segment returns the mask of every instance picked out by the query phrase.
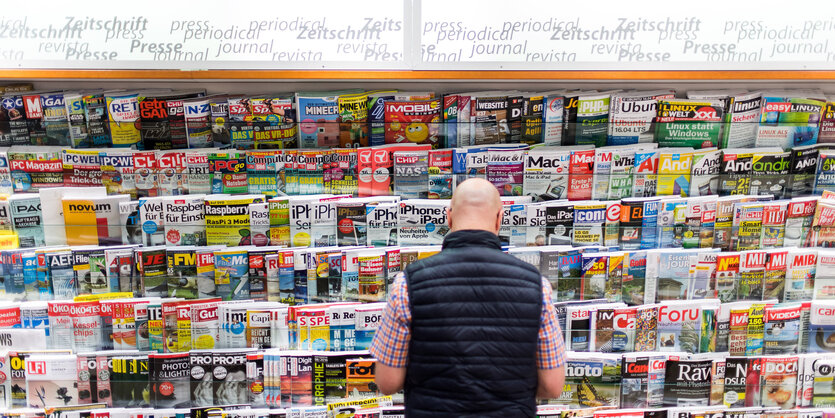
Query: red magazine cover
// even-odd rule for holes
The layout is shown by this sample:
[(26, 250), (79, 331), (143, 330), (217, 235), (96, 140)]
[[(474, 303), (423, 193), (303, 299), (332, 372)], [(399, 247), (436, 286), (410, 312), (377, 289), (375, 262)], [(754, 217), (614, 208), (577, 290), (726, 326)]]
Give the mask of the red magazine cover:
[(385, 140), (386, 144), (402, 143), (427, 144), (437, 149), (439, 145), (442, 107), (440, 98), (431, 100), (409, 101), (386, 101), (385, 106)]
[(584, 150), (573, 151), (570, 158), (569, 171), (569, 182), (568, 199), (572, 201), (591, 199), (592, 193), (595, 153), (594, 149)]

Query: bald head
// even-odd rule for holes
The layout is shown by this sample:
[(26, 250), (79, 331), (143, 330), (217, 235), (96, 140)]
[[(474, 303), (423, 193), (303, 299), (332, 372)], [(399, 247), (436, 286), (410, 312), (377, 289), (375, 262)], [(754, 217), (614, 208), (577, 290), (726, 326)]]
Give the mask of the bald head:
[(502, 205), (498, 191), (493, 184), (484, 179), (474, 178), (465, 181), (456, 187), (449, 207), (448, 220), (451, 230), (458, 230), (471, 229), (486, 230), (497, 234), (501, 225)]

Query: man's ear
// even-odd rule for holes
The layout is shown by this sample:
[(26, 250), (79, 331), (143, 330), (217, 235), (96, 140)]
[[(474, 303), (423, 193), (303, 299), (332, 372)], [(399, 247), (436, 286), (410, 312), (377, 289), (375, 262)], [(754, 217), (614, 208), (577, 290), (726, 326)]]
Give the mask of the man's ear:
[(453, 229), (452, 210), (452, 206), (449, 206), (445, 209), (446, 213), (447, 221), (447, 225), (451, 231)]
[(501, 227), (503, 216), (503, 209), (500, 209), (496, 217), (495, 232), (498, 236), (498, 233)]

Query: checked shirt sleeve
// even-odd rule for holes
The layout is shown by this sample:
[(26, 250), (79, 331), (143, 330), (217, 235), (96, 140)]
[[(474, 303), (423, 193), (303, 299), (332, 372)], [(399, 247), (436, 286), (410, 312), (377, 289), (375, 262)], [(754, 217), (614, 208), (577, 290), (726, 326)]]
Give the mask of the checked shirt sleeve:
[(553, 305), (551, 284), (547, 279), (543, 278), (542, 286), (543, 304), (539, 334), (537, 361), (537, 365), (539, 369), (553, 369), (563, 366), (565, 362), (565, 351), (562, 333), (558, 321), (556, 311)]
[(394, 281), (389, 292), (387, 304), (384, 310), (380, 326), (376, 332), (370, 348), (370, 354), (382, 364), (391, 367), (402, 368), (407, 366), (408, 354), (408, 347), (410, 339), (410, 330), (411, 314), (409, 307), (408, 295), (404, 273), (399, 273)]

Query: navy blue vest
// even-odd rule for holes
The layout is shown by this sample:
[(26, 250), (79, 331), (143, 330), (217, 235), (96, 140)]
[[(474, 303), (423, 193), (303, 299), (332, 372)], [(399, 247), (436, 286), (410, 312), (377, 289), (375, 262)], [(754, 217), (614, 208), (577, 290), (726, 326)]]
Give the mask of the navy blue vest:
[(412, 321), (405, 389), (407, 417), (535, 417), (535, 397), (537, 385), (536, 353), (542, 308), (542, 278), (535, 267), (502, 252), (498, 236), (487, 231), (462, 230), (448, 234), (443, 243), (443, 251), (436, 255), (409, 265), (406, 274)]

